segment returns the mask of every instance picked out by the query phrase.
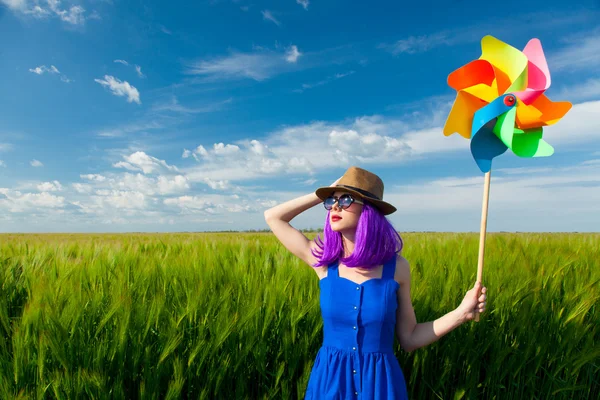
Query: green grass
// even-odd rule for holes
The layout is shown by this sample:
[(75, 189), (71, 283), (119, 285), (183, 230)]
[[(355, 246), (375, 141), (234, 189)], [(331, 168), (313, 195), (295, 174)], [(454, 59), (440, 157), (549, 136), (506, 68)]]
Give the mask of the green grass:
[[(106, 234), (70, 235), (0, 234), (0, 398), (5, 399), (183, 399), (285, 399), (302, 398), (314, 358), (322, 340), (318, 279), (309, 267), (286, 250), (271, 233), (193, 233), (187, 234)], [(600, 394), (600, 271), (598, 258), (599, 234), (487, 234), (484, 282), (488, 289), (487, 309), (479, 322), (468, 322), (432, 344), (408, 354), (397, 347), (397, 355), (406, 378), (410, 397), (428, 399), (549, 399), (598, 398)], [(413, 305), (419, 322), (431, 321), (454, 309), (476, 280), (478, 234), (404, 233), (405, 256), (411, 264)]]

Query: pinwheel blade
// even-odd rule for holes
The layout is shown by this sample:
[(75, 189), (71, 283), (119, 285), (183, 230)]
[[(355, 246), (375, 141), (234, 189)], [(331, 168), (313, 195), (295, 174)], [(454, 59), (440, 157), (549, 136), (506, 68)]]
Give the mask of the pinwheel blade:
[(484, 106), (486, 103), (482, 100), (466, 92), (460, 91), (457, 96), (445, 124), (443, 131), (444, 135), (448, 136), (456, 132), (465, 138), (470, 140), (471, 134), (471, 129), (474, 112)]
[[(527, 69), (528, 61), (526, 55), (517, 49), (499, 40), (492, 36), (488, 35), (481, 40), (482, 52), (480, 59), (489, 61), (493, 66), (506, 74), (510, 84), (502, 93), (526, 90), (527, 84)], [(499, 86), (499, 90), (504, 89)]]
[(527, 106), (518, 106), (516, 120), (518, 129), (529, 129), (538, 127), (551, 125), (557, 122), (572, 108), (572, 104), (569, 102), (553, 102), (549, 98), (542, 93), (531, 105)]
[(497, 136), (507, 147), (512, 149), (513, 139), (515, 128), (514, 123), (515, 125), (516, 108), (512, 108), (507, 112), (499, 116), (496, 124), (493, 131)]
[(511, 149), (514, 154), (520, 157), (541, 157), (550, 156), (554, 153), (554, 149), (552, 146), (542, 139), (543, 128), (537, 128), (531, 131), (526, 132), (516, 129), (513, 138), (513, 144)]
[(515, 95), (522, 100), (524, 104), (529, 105), (534, 101), (546, 90), (550, 87), (551, 79), (550, 74), (544, 53), (539, 39), (531, 39), (524, 48), (523, 53), (528, 58), (528, 64), (527, 68), (528, 72), (527, 79), (527, 87), (525, 91), (515, 92)]
[(507, 97), (512, 97), (512, 100), (515, 100), (515, 97), (511, 95), (506, 95), (499, 97), (492, 102), (486, 106), (476, 111), (473, 117), (472, 126), (471, 137), (474, 137), (477, 132), (486, 124), (490, 121), (498, 117), (503, 114), (507, 113), (509, 110), (514, 109), (514, 105), (508, 106), (510, 105), (505, 104), (504, 99)]
[(477, 165), (482, 172), (486, 173), (491, 170), (492, 159), (502, 154), (507, 150), (507, 146), (493, 133), (493, 128), (497, 121), (492, 120), (480, 128), (471, 140), (470, 147), (472, 155)]

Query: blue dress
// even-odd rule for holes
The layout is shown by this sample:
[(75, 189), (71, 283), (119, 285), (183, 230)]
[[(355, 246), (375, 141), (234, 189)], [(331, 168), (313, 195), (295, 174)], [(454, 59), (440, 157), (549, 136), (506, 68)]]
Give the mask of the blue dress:
[(395, 332), (398, 284), (394, 279), (396, 255), (384, 264), (382, 278), (374, 278), (358, 284), (346, 278), (339, 276), (338, 261), (329, 265), (327, 276), (320, 280), (320, 304), (323, 321), (323, 343), (316, 356), (309, 379), (304, 400), (344, 400), (348, 399), (381, 400), (391, 399), (398, 400), (408, 399), (404, 376), (393, 350)]

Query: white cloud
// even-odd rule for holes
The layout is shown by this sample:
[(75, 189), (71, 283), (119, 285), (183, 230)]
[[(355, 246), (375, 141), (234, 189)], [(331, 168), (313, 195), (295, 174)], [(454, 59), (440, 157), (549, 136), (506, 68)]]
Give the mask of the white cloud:
[(97, 196), (95, 198), (97, 204), (105, 204), (118, 209), (145, 209), (147, 206), (146, 197), (143, 193), (135, 191), (109, 190), (100, 190), (96, 191)]
[(47, 192), (37, 193), (22, 193), (18, 191), (5, 188), (0, 188), (0, 201), (0, 209), (5, 209), (10, 212), (15, 213), (38, 211), (42, 211), (38, 209), (53, 208), (59, 208), (64, 206), (65, 202), (65, 198), (61, 196), (56, 196)]
[(297, 4), (299, 4), (306, 10), (308, 10), (309, 0), (296, 0)]
[(181, 197), (165, 199), (163, 204), (176, 206), (181, 208), (190, 209), (203, 209), (215, 206), (208, 199), (204, 197), (194, 196), (179, 196)]
[(544, 128), (543, 139), (555, 148), (555, 153), (560, 152), (564, 149), (575, 150), (588, 150), (595, 146), (600, 147), (600, 120), (597, 119), (600, 114), (600, 101), (594, 101), (575, 104), (573, 107), (562, 119), (555, 124)]
[(235, 199), (235, 195), (227, 197), (223, 195), (204, 195), (202, 196), (182, 196), (174, 198), (165, 199), (164, 204), (170, 207), (174, 207), (180, 209), (183, 214), (201, 213), (202, 214), (227, 216), (232, 213), (243, 213), (241, 214), (255, 213), (263, 209), (259, 204), (252, 204), (247, 201), (237, 201), (232, 202), (231, 199)]
[(99, 131), (96, 134), (101, 137), (119, 137), (127, 135), (132, 134), (143, 132), (150, 130), (162, 129), (164, 126), (160, 122), (156, 121), (152, 121), (148, 122), (142, 122), (129, 124), (122, 126), (114, 128), (110, 128)]
[(273, 15), (271, 11), (267, 10), (262, 10), (264, 11), (261, 11), (264, 20), (267, 20), (272, 22), (279, 26), (281, 25), (280, 21), (276, 19)]
[(329, 76), (324, 79), (320, 81), (308, 84), (303, 84), (301, 89), (296, 89), (292, 91), (296, 92), (301, 93), (308, 89), (311, 89), (320, 86), (324, 85), (332, 81), (346, 77), (351, 75), (355, 73), (355, 71), (348, 71), (350, 72), (342, 73), (337, 73), (331, 76)]
[(60, 77), (61, 81), (68, 83), (72, 81), (65, 75), (60, 73), (60, 71), (53, 65), (52, 64), (49, 68), (44, 65), (42, 65), (35, 68), (33, 68), (29, 69), (29, 71), (38, 75), (43, 75), (44, 73), (53, 74), (58, 74)]
[(2, 160), (0, 160), (0, 167), (6, 167), (6, 165), (4, 161)]
[(297, 46), (293, 45), (287, 50), (286, 55), (286, 61), (293, 63), (297, 62), (297, 60), (301, 54), (298, 50)]
[(328, 144), (341, 154), (352, 154), (357, 157), (362, 158), (369, 158), (381, 153), (385, 154), (390, 152), (399, 157), (406, 153), (410, 152), (410, 147), (405, 143), (395, 138), (376, 134), (372, 132), (363, 134), (362, 135), (353, 130), (341, 131), (332, 130), (329, 135)]
[(158, 195), (168, 195), (181, 193), (190, 190), (190, 185), (188, 179), (184, 176), (179, 174), (174, 176), (160, 175), (155, 178), (139, 173), (125, 172), (121, 174), (112, 174), (108, 177), (94, 174), (80, 175), (82, 179), (86, 179), (91, 182), (87, 184), (76, 183), (72, 185), (78, 193), (88, 193), (104, 194), (111, 191), (128, 192), (138, 192), (150, 197)]
[(30, 165), (34, 167), (41, 167), (44, 165), (41, 162), (35, 159), (34, 159), (30, 161)]
[(0, 143), (0, 152), (12, 150), (13, 149), (13, 145), (9, 143)]
[(584, 70), (597, 71), (600, 66), (600, 28), (594, 31), (565, 38), (564, 40), (567, 44), (565, 47), (548, 55), (548, 65), (551, 71), (567, 70), (574, 71)]
[(41, 192), (61, 191), (64, 189), (63, 188), (59, 181), (55, 180), (51, 182), (45, 182), (38, 185), (37, 184), (37, 189)]
[(139, 173), (133, 174), (126, 172), (124, 174), (115, 176), (100, 184), (96, 184), (96, 188), (107, 188), (113, 190), (139, 192), (147, 196), (177, 194), (189, 190), (190, 186), (187, 178), (181, 175), (171, 176), (158, 176), (157, 178), (149, 177)]
[(88, 184), (76, 183), (72, 183), (73, 188), (75, 189), (77, 193), (85, 194), (89, 194), (92, 193), (93, 189), (93, 187), (92, 186)]
[(221, 143), (216, 143), (218, 144), (214, 144), (213, 148), (214, 154), (219, 155), (233, 155), (238, 154), (240, 150), (239, 146)]
[(106, 177), (102, 175), (98, 174), (87, 174), (83, 175), (80, 175), (81, 178), (89, 180), (94, 181), (102, 182), (106, 180)]
[(404, 39), (397, 40), (394, 44), (382, 45), (379, 48), (383, 48), (395, 55), (403, 53), (412, 54), (420, 52), (424, 52), (436, 47), (443, 45), (449, 45), (453, 44), (459, 40), (456, 36), (450, 35), (446, 32), (440, 32), (427, 35), (414, 36), (410, 36)]
[(138, 65), (133, 66), (135, 67), (136, 72), (140, 78), (144, 78), (146, 76), (142, 73), (141, 69), (142, 68)]
[[(380, 116), (366, 116), (339, 123), (314, 122), (306, 125), (288, 126), (270, 133), (260, 140), (246, 139), (228, 143), (215, 143), (210, 147), (201, 144), (194, 150), (184, 150), (183, 158), (194, 157), (199, 164), (182, 169), (191, 182), (206, 182), (207, 178), (217, 181), (245, 181), (276, 176), (310, 174), (341, 165), (403, 165), (421, 160), (436, 159), (455, 156), (470, 157), (469, 141), (456, 134), (446, 137), (441, 131), (448, 111), (445, 105), (428, 114), (417, 112), (398, 119)], [(561, 121), (555, 125), (544, 128), (544, 138), (558, 151), (587, 151), (591, 146), (600, 144), (600, 121), (596, 118), (600, 113), (600, 101), (577, 104)]]
[[(133, 65), (136, 71), (136, 72), (140, 78), (145, 78), (145, 76), (142, 72), (141, 70), (141, 66), (140, 66), (136, 64)], [(129, 66), (130, 64), (125, 60), (119, 59), (114, 60), (115, 63), (119, 63), (125, 65), (125, 66)]]
[(9, 7), (10, 9), (17, 10), (21, 10), (25, 9), (28, 2), (28, 0), (0, 0), (0, 3), (2, 3)]
[[(530, 32), (555, 31), (556, 29), (567, 28), (586, 22), (593, 22), (598, 19), (599, 13), (595, 11), (591, 11), (584, 13), (577, 11), (569, 12), (549, 10), (538, 12), (514, 15), (509, 17), (495, 18), (475, 24), (462, 26), (458, 28), (445, 30), (428, 34), (412, 35), (398, 40), (392, 43), (381, 43), (378, 47), (395, 55), (425, 52), (437, 47), (480, 42), (482, 37), (493, 32), (493, 36), (510, 44), (513, 39), (518, 40), (521, 36)], [(553, 70), (553, 63), (549, 62), (550, 69)], [(582, 57), (573, 54), (579, 59)]]
[(596, 100), (600, 99), (600, 78), (592, 78), (578, 84), (562, 87), (557, 94), (549, 95), (551, 99), (556, 101), (563, 100), (561, 101), (579, 102), (591, 100)]
[(180, 104), (176, 96), (172, 95), (170, 101), (163, 103), (155, 104), (152, 108), (153, 111), (170, 111), (178, 113), (189, 114), (204, 113), (215, 112), (220, 110), (227, 104), (231, 103), (233, 99), (231, 98), (227, 99), (223, 101), (217, 102), (199, 107), (187, 107)]
[[(567, 231), (580, 230), (584, 231), (597, 230), (600, 212), (600, 164), (580, 165), (524, 171), (520, 168), (516, 174), (507, 169), (499, 169), (492, 173), (488, 214), (488, 231)], [(386, 185), (385, 199), (396, 206), (399, 210), (391, 217), (400, 221), (399, 226), (406, 230), (417, 230), (478, 231), (481, 213), (484, 176), (479, 175), (475, 177), (458, 178), (449, 176), (407, 185), (390, 184)]]
[(170, 179), (164, 176), (159, 176), (157, 184), (159, 194), (168, 194), (175, 193), (191, 189), (187, 178), (181, 175), (178, 175)]
[(206, 183), (211, 189), (216, 190), (227, 190), (231, 188), (231, 186), (228, 181), (220, 180), (213, 180), (209, 178), (204, 178), (204, 183)]
[(257, 81), (263, 81), (275, 75), (287, 72), (298, 68), (297, 58), (301, 55), (296, 46), (292, 44), (283, 54), (279, 51), (268, 50), (260, 47), (255, 47), (256, 51), (252, 53), (245, 53), (234, 51), (229, 55), (208, 60), (201, 60), (188, 65), (185, 73), (192, 75), (198, 75), (203, 76), (206, 81), (212, 81), (230, 79), (241, 79), (246, 78), (253, 79)]
[(57, 74), (61, 72), (53, 65), (52, 64), (50, 68), (48, 68), (44, 65), (31, 69), (28, 70), (39, 75), (41, 75), (44, 73)]
[(141, 171), (145, 174), (149, 174), (164, 169), (171, 171), (178, 171), (177, 167), (169, 165), (164, 161), (148, 155), (144, 152), (138, 151), (128, 156), (124, 156), (125, 161), (121, 161), (113, 164), (114, 167), (119, 168), (125, 168), (134, 171)]
[[(6, 4), (12, 11), (35, 17), (33, 18), (41, 19), (53, 16), (58, 18), (62, 21), (72, 25), (79, 26), (84, 25), (86, 20), (85, 9), (79, 5), (72, 5), (66, 9), (61, 7), (61, 1), (57, 0), (0, 0), (0, 3)], [(95, 11), (89, 18), (94, 19), (98, 19), (98, 15)]]
[(47, 0), (48, 5), (51, 10), (63, 21), (75, 25), (83, 25), (85, 21), (85, 15), (84, 17), (85, 9), (79, 5), (71, 6), (68, 10), (59, 8), (60, 2), (59, 0)]
[(168, 35), (172, 35), (172, 32), (164, 26), (163, 25), (159, 25), (159, 29), (164, 33)]
[(98, 79), (94, 79), (95, 81), (103, 86), (108, 87), (113, 94), (117, 96), (123, 96), (127, 97), (127, 102), (136, 102), (137, 104), (141, 104), (139, 91), (135, 87), (131, 85), (126, 81), (121, 81), (113, 76), (105, 75), (104, 80)]

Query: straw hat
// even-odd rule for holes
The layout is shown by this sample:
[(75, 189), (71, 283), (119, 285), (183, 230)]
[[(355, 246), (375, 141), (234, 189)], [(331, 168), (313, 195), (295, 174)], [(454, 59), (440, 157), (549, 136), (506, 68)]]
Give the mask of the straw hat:
[(384, 185), (382, 180), (376, 175), (364, 169), (352, 165), (343, 175), (335, 186), (320, 187), (314, 192), (322, 201), (337, 191), (346, 191), (351, 193), (360, 198), (368, 201), (380, 210), (384, 215), (388, 215), (396, 211), (396, 207), (384, 201), (383, 200)]

